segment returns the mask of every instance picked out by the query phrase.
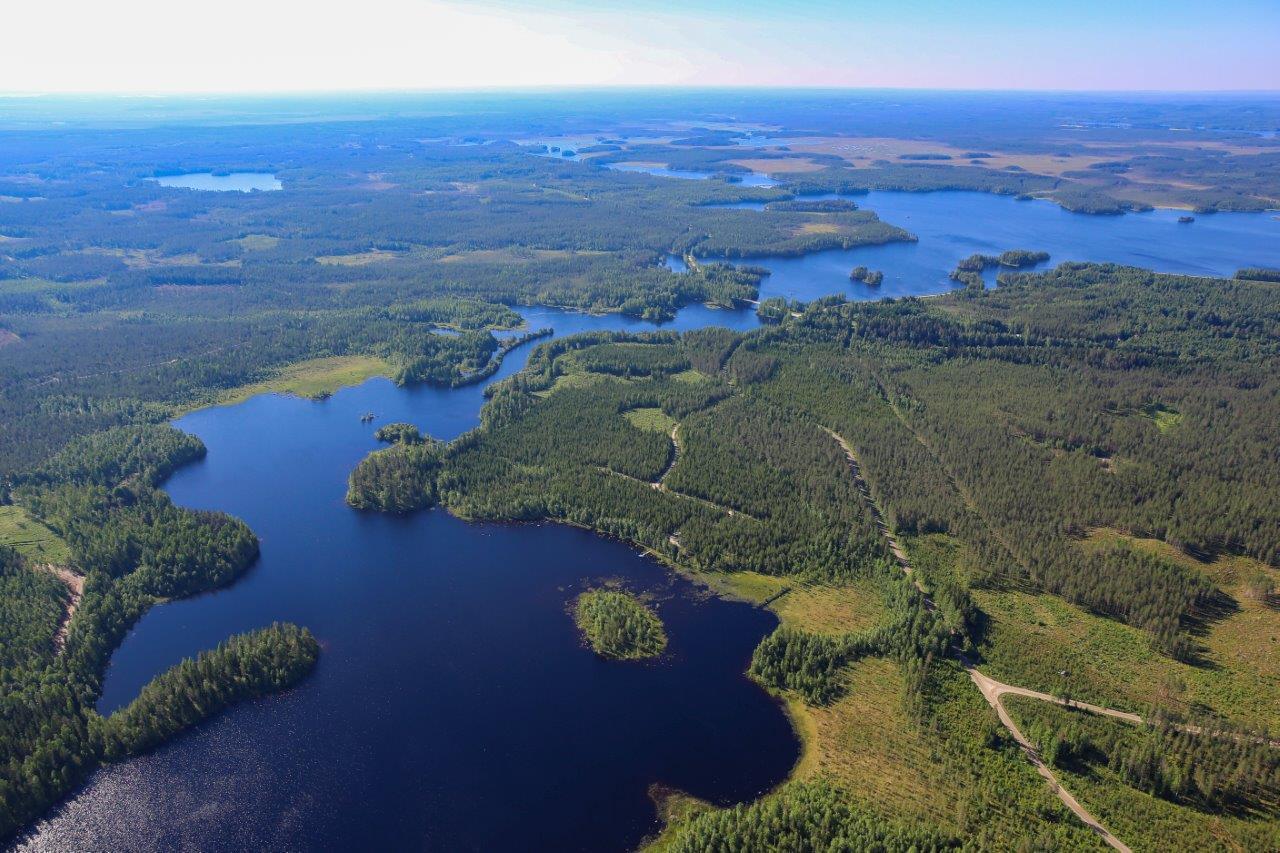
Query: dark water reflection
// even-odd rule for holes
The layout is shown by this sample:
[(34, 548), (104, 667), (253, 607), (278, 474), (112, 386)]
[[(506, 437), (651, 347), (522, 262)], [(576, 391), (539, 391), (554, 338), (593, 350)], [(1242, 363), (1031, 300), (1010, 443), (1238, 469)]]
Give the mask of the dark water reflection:
[[(209, 457), (176, 473), (164, 486), (179, 505), (225, 510), (244, 518), (262, 538), (262, 559), (243, 579), (224, 591), (153, 608), (113, 658), (100, 708), (106, 713), (130, 701), (145, 682), (183, 657), (215, 645), (230, 634), (286, 619), (312, 628), (325, 649), (315, 675), (290, 694), (244, 705), (144, 758), (101, 771), (26, 842), (31, 849), (197, 850), (286, 849), (621, 849), (656, 828), (648, 786), (665, 783), (723, 803), (751, 799), (786, 777), (799, 748), (780, 707), (743, 676), (753, 648), (777, 623), (770, 613), (709, 597), (634, 549), (580, 530), (556, 525), (467, 524), (436, 510), (403, 519), (355, 512), (342, 503), (347, 473), (376, 444), (358, 414), (375, 411), (379, 422), (406, 420), (448, 439), (475, 425), (483, 389), (399, 389), (386, 380), (373, 380), (320, 403), (274, 394), (188, 415), (177, 425), (205, 440)], [(669, 652), (657, 663), (607, 664), (583, 648), (565, 606), (580, 589), (606, 578), (654, 596), (670, 637)], [(637, 321), (530, 309), (531, 326), (554, 325), (562, 334), (596, 328), (653, 328)], [(754, 314), (695, 308), (682, 313), (672, 328), (755, 325)], [(501, 375), (519, 370), (531, 346), (513, 352)]]

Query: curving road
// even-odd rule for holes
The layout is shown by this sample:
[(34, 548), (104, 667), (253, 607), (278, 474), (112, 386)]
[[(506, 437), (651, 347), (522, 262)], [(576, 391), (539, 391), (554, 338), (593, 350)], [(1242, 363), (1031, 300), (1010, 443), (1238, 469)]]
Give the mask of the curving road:
[(988, 702), (995, 710), (1001, 722), (1012, 735), (1036, 769), (1065, 806), (1110, 846), (1124, 853), (1131, 853), (1131, 849), (1111, 833), (1063, 786), (1040, 756), (1034, 744), (1021, 732), (1004, 707), (1001, 699), (1004, 694), (1022, 695), (1082, 709), (1135, 722), (1142, 722), (1140, 717), (1111, 709), (1082, 704), (1071, 704), (1050, 695), (1001, 683), (982, 674), (976, 668), (966, 667), (967, 672)]
[[(1048, 783), (1051, 790), (1069, 810), (1111, 847), (1123, 853), (1131, 853), (1131, 849), (1104, 827), (1060, 782), (1040, 756), (1033, 743), (1021, 732), (1004, 707), (1000, 697), (1006, 694), (1020, 695), (1141, 724), (1143, 719), (1135, 714), (1060, 698), (1045, 693), (1002, 683), (982, 674), (974, 667), (965, 663), (965, 670), (1039, 773)], [(910, 577), (913, 573), (908, 557), (886, 522), (868, 484), (862, 476), (860, 466), (852, 447), (843, 437), (828, 428), (827, 431), (843, 450), (858, 488), (870, 507), (877, 525), (904, 573)], [(934, 606), (931, 597), (925, 594), (926, 604), (931, 610)], [(925, 593), (918, 578), (912, 577), (916, 587)]]

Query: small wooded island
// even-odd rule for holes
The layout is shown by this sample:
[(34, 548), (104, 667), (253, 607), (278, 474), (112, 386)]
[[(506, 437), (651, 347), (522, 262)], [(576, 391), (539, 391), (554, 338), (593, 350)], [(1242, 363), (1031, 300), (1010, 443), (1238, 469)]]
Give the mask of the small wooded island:
[(850, 279), (854, 281), (859, 281), (869, 286), (875, 287), (881, 285), (884, 279), (884, 274), (880, 271), (870, 270), (864, 266), (857, 266), (850, 272)]
[(594, 652), (604, 658), (615, 660), (632, 660), (657, 657), (666, 649), (667, 637), (662, 623), (658, 616), (631, 592), (598, 589), (581, 593), (574, 604), (574, 617), (576, 623)]

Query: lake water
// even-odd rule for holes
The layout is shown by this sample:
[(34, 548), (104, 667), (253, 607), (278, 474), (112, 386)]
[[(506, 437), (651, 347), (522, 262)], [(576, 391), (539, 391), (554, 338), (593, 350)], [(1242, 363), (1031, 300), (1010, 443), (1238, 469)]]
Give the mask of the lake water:
[(241, 192), (264, 191), (277, 191), (283, 188), (282, 182), (273, 174), (262, 172), (234, 172), (226, 174), (217, 174), (210, 172), (200, 172), (175, 175), (162, 176), (150, 179), (166, 187), (182, 188), (207, 191), (237, 191)]
[(690, 170), (674, 170), (662, 166), (634, 163), (608, 163), (603, 166), (611, 171), (648, 174), (661, 177), (690, 180), (706, 180), (712, 178), (715, 173)]
[[(650, 174), (654, 176), (689, 180), (705, 180), (715, 177), (720, 173), (703, 171), (671, 169), (663, 166), (638, 163), (606, 163), (603, 167), (615, 171)], [(742, 174), (732, 174), (734, 185), (767, 188), (781, 185), (780, 182), (762, 173), (751, 172)]]
[[(209, 456), (173, 475), (164, 487), (180, 505), (228, 511), (246, 520), (261, 538), (261, 558), (246, 576), (226, 590), (153, 608), (113, 657), (100, 707), (105, 714), (131, 700), (146, 681), (175, 663), (236, 633), (286, 619), (310, 627), (324, 646), (317, 672), (294, 691), (239, 707), (142, 758), (100, 771), (25, 842), (28, 849), (211, 850), (278, 849), (601, 850), (630, 848), (658, 826), (647, 788), (660, 782), (724, 804), (750, 800), (784, 779), (798, 755), (798, 743), (780, 706), (744, 676), (753, 649), (777, 624), (771, 613), (709, 596), (635, 549), (578, 529), (555, 525), (467, 524), (437, 510), (402, 518), (352, 511), (343, 502), (347, 473), (373, 448), (376, 425), (405, 419), (446, 440), (476, 425), (482, 387), (400, 389), (377, 378), (320, 402), (273, 394), (185, 416), (176, 425), (204, 439)], [(579, 591), (608, 578), (653, 596), (670, 638), (669, 651), (655, 663), (605, 663), (583, 646), (566, 607)], [(530, 327), (555, 326), (560, 334), (606, 328), (653, 328), (651, 323), (529, 309)], [(687, 308), (668, 328), (756, 325), (753, 312)], [(512, 351), (497, 378), (522, 368), (533, 344)], [(366, 410), (378, 414), (374, 426), (359, 423)]]
[[(181, 505), (228, 511), (245, 519), (262, 539), (262, 559), (227, 590), (153, 608), (113, 657), (100, 707), (104, 714), (129, 702), (147, 681), (181, 659), (239, 632), (285, 619), (311, 627), (325, 647), (316, 673), (293, 692), (240, 706), (142, 758), (102, 770), (25, 839), (26, 849), (233, 850), (263, 848), (622, 849), (657, 828), (646, 788), (660, 782), (721, 803), (748, 800), (786, 777), (799, 748), (780, 707), (743, 676), (753, 647), (777, 623), (767, 612), (701, 595), (687, 582), (622, 544), (559, 525), (465, 524), (438, 510), (400, 518), (351, 511), (343, 502), (347, 472), (372, 448), (375, 425), (404, 419), (445, 440), (477, 425), (483, 387), (404, 389), (377, 378), (318, 403), (274, 394), (189, 415), (176, 423), (206, 441), (208, 458), (177, 472), (164, 486)], [(947, 273), (962, 256), (1021, 248), (1050, 251), (1054, 262), (1070, 259), (1112, 261), (1196, 274), (1229, 274), (1241, 266), (1280, 266), (1280, 222), (1271, 214), (1215, 214), (1181, 226), (1169, 210), (1107, 218), (1070, 214), (1054, 205), (972, 193), (872, 193), (857, 202), (919, 235), (921, 242), (753, 261), (772, 269), (761, 295), (806, 299), (838, 291), (860, 299), (946, 291)], [(578, 591), (607, 577), (654, 596), (671, 638), (670, 652), (656, 663), (606, 664), (582, 647), (565, 607)], [(555, 327), (557, 336), (600, 329), (653, 329), (638, 319), (523, 308), (530, 328)], [(716, 325), (745, 330), (758, 325), (753, 312), (689, 306), (664, 328), (680, 330)], [(849, 283), (848, 270), (858, 263), (886, 272), (885, 283), (876, 289)], [(533, 344), (513, 350), (496, 379), (521, 369)], [(357, 420), (367, 410), (378, 416), (373, 427)]]
[[(1275, 212), (1201, 214), (1189, 225), (1177, 221), (1184, 211), (1160, 210), (1116, 216), (1097, 216), (1072, 213), (1049, 201), (1019, 201), (1012, 197), (970, 192), (875, 192), (851, 197), (861, 208), (877, 212), (881, 219), (918, 235), (919, 241), (823, 252), (793, 258), (771, 257), (744, 260), (771, 270), (761, 289), (761, 299), (775, 296), (806, 301), (836, 292), (857, 299), (927, 295), (946, 291), (954, 285), (947, 277), (958, 261), (974, 253), (995, 254), (1011, 249), (1046, 251), (1052, 256), (1046, 267), (1065, 261), (1098, 261), (1145, 267), (1165, 272), (1229, 277), (1241, 267), (1280, 267), (1280, 221)], [(849, 280), (849, 271), (858, 264), (885, 272), (884, 282), (875, 288)], [(747, 203), (728, 206), (755, 211), (752, 215), (770, 216), (761, 203)], [(685, 269), (682, 259), (667, 259), (668, 266), (677, 271)], [(997, 270), (987, 271), (988, 284), (994, 285)], [(825, 195), (805, 197), (811, 199), (836, 198)]]

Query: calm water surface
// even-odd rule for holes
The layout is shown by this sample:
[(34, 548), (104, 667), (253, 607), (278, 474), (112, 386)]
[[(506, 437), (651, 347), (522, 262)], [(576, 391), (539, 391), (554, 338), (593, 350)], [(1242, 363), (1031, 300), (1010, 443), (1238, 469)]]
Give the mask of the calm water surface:
[[(918, 235), (919, 242), (828, 251), (795, 258), (769, 257), (747, 260), (772, 271), (762, 287), (762, 298), (777, 296), (805, 301), (838, 292), (855, 299), (928, 295), (952, 288), (948, 275), (960, 259), (975, 253), (994, 254), (1017, 248), (1050, 252), (1048, 267), (1067, 260), (1109, 262), (1193, 275), (1230, 276), (1241, 267), (1280, 267), (1280, 220), (1275, 212), (1203, 214), (1188, 225), (1176, 222), (1184, 211), (1160, 210), (1116, 216), (1096, 216), (1071, 213), (1048, 201), (1019, 201), (1012, 197), (963, 192), (912, 193), (876, 192), (851, 197), (861, 208), (875, 211), (881, 219)], [(875, 289), (848, 279), (850, 270), (859, 264), (885, 272), (884, 283)], [(729, 205), (769, 216), (762, 203)], [(684, 270), (683, 260), (672, 258), (666, 264), (677, 271)], [(987, 272), (988, 284), (994, 284), (997, 270)], [(836, 198), (826, 195), (806, 198)]]
[[(720, 173), (702, 171), (673, 169), (662, 166), (633, 163), (606, 163), (603, 167), (615, 171), (649, 174), (660, 177), (691, 180), (708, 180)], [(731, 181), (734, 185), (753, 187), (776, 187), (781, 183), (765, 174), (755, 172), (731, 175), (736, 179)], [(749, 203), (742, 206), (749, 206), (754, 203)]]
[(614, 171), (648, 174), (661, 177), (690, 180), (706, 180), (713, 177), (715, 173), (690, 170), (676, 170), (661, 166), (632, 163), (606, 163), (604, 168)]
[(282, 182), (272, 173), (251, 172), (237, 172), (226, 174), (216, 174), (209, 172), (202, 172), (158, 177), (151, 179), (163, 186), (208, 191), (237, 191), (241, 192), (282, 190)]
[[(403, 519), (353, 511), (343, 504), (346, 475), (376, 444), (358, 414), (373, 410), (379, 423), (405, 419), (444, 439), (476, 425), (483, 389), (401, 389), (379, 378), (319, 402), (274, 394), (188, 415), (176, 424), (206, 441), (208, 458), (175, 474), (164, 486), (179, 505), (228, 511), (246, 520), (262, 539), (262, 558), (244, 578), (224, 591), (153, 608), (114, 656), (99, 709), (107, 713), (130, 701), (144, 683), (182, 658), (217, 644), (229, 634), (287, 619), (310, 627), (325, 648), (315, 675), (288, 694), (244, 705), (138, 760), (100, 771), (25, 842), (32, 850), (434, 849), (624, 849), (657, 827), (647, 788), (661, 782), (725, 804), (752, 799), (786, 777), (799, 748), (781, 708), (743, 675), (754, 647), (777, 623), (768, 612), (709, 597), (634, 549), (574, 528), (552, 525), (467, 524), (436, 510)], [(579, 591), (607, 578), (652, 595), (670, 636), (669, 652), (656, 663), (604, 663), (582, 646), (566, 605)], [(530, 326), (554, 325), (560, 334), (604, 328), (654, 328), (642, 322), (529, 309)], [(688, 308), (667, 328), (684, 329), (714, 324), (746, 329), (757, 323), (751, 311), (718, 311)], [(513, 351), (499, 377), (518, 371), (532, 346)]]
[[(343, 504), (346, 475), (376, 443), (357, 415), (372, 410), (380, 423), (404, 419), (445, 440), (477, 425), (482, 387), (401, 389), (377, 378), (318, 403), (274, 394), (186, 416), (176, 424), (206, 441), (209, 457), (176, 473), (164, 486), (180, 505), (229, 511), (245, 519), (262, 539), (262, 559), (243, 579), (224, 591), (153, 608), (114, 655), (99, 708), (106, 714), (130, 701), (147, 681), (181, 659), (239, 632), (286, 619), (311, 627), (325, 648), (314, 677), (285, 695), (243, 705), (145, 757), (100, 772), (24, 841), (27, 849), (234, 850), (262, 848), (621, 849), (656, 828), (646, 788), (658, 781), (722, 803), (750, 799), (784, 778), (797, 756), (797, 744), (779, 707), (742, 676), (752, 649), (776, 622), (765, 612), (699, 595), (689, 584), (620, 543), (557, 525), (468, 525), (437, 510), (402, 519), (354, 512)], [(754, 261), (772, 269), (761, 295), (808, 299), (838, 291), (860, 299), (943, 292), (951, 287), (946, 275), (963, 256), (1015, 248), (1046, 250), (1059, 260), (1111, 261), (1185, 273), (1225, 275), (1242, 266), (1280, 266), (1280, 222), (1271, 214), (1212, 214), (1180, 226), (1171, 210), (1106, 218), (1069, 214), (1055, 205), (973, 193), (873, 193), (857, 201), (920, 236), (920, 242)], [(577, 591), (606, 577), (653, 595), (671, 636), (670, 652), (656, 664), (602, 663), (581, 646), (565, 607)], [(639, 320), (528, 308), (529, 327), (553, 326), (558, 336), (587, 330), (655, 328)], [(756, 327), (754, 313), (690, 306), (665, 328)], [(848, 270), (857, 263), (885, 271), (886, 281), (876, 290), (848, 282)], [(496, 378), (518, 371), (533, 346), (514, 350)]]

